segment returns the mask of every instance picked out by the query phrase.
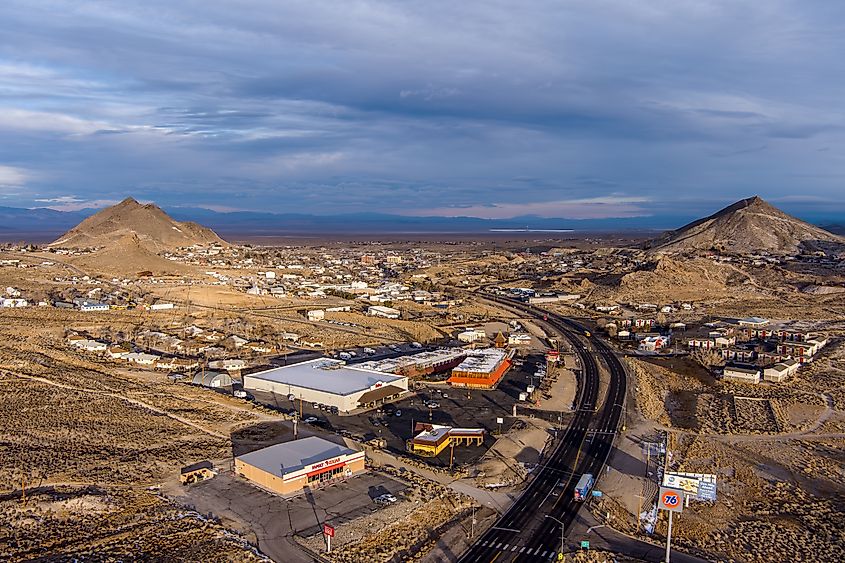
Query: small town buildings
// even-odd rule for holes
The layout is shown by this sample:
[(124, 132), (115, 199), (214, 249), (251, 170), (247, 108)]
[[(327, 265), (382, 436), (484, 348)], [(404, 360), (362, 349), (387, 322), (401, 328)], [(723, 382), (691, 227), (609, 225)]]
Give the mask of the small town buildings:
[(383, 306), (370, 306), (367, 310), (367, 315), (372, 316), (380, 317), (390, 319), (399, 319), (401, 315), (401, 311), (397, 309), (389, 307)]
[(754, 367), (745, 367), (726, 365), (723, 369), (723, 379), (726, 381), (742, 383), (748, 383), (759, 384), (761, 377), (761, 369)]
[(337, 444), (316, 436), (310, 436), (303, 438), (271, 446), (235, 457), (234, 462), (235, 473), (271, 492), (285, 496), (298, 494), (305, 488), (317, 488), (365, 472), (365, 454)]

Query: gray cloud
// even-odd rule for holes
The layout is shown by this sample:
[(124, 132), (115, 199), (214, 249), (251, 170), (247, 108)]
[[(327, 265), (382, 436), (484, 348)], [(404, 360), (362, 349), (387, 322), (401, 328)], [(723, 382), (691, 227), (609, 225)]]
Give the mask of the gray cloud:
[[(843, 21), (845, 6), (837, 2), (683, 0), (575, 2), (400, 3), (383, 1), (211, 2), (203, 1), (116, 3), (9, 0), (0, 5), (0, 168), (26, 171), (24, 189), (15, 184), (20, 206), (72, 193), (86, 200), (112, 200), (128, 194), (166, 204), (324, 213), (369, 210), (418, 214), (428, 210), (465, 209), (483, 213), (552, 209), (625, 216), (658, 212), (688, 214), (755, 193), (790, 204), (793, 191), (828, 200), (842, 188), (828, 177), (841, 171), (843, 77), (837, 55), (845, 46), (837, 22)], [(810, 213), (813, 200), (802, 200), (802, 211)]]

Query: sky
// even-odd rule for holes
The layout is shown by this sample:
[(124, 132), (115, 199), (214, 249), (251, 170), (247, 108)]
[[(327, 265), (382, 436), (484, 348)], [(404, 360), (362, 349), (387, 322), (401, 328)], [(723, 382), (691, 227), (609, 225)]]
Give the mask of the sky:
[(845, 1), (577, 0), (470, 1), (184, 0), (129, 2), (5, 0), (0, 5), (0, 206), (75, 209), (107, 206), (128, 196), (170, 207), (324, 214), (374, 212), (424, 216), (611, 218), (707, 214), (738, 199), (757, 194), (788, 211), (807, 218), (845, 217), (845, 71)]

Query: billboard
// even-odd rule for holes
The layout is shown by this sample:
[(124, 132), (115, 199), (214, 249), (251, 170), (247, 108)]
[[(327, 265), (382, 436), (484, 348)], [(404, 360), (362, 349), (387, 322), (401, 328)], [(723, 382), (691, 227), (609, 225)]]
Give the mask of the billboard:
[(697, 500), (716, 502), (716, 475), (712, 474), (692, 473), (668, 473), (664, 475), (663, 486), (684, 490)]

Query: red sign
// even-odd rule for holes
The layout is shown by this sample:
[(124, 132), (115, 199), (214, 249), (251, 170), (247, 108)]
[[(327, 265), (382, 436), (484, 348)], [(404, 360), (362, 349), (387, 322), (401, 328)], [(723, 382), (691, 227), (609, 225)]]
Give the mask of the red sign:
[(335, 529), (330, 525), (324, 522), (323, 527), (323, 531), (324, 535), (330, 537), (334, 537), (335, 533)]
[(327, 466), (339, 464), (341, 461), (341, 457), (337, 457), (319, 462), (311, 465), (311, 470), (317, 470)]

